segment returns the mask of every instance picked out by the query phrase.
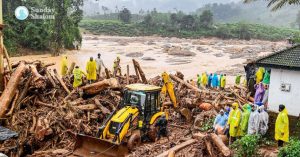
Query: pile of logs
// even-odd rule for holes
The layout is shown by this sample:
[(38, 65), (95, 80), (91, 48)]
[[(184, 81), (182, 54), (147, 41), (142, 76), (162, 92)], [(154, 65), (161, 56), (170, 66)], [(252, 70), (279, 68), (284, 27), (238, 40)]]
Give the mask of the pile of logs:
[[(3, 126), (17, 132), (19, 137), (0, 142), (0, 151), (9, 156), (24, 156), (36, 152), (36, 156), (45, 156), (40, 154), (50, 153), (54, 156), (52, 150), (57, 150), (54, 154), (68, 154), (67, 150), (72, 150), (75, 143), (74, 133), (80, 133), (92, 136), (96, 136), (99, 127), (106, 116), (116, 109), (122, 98), (122, 90), (125, 85), (135, 83), (148, 83), (156, 85), (161, 85), (161, 80), (159, 76), (147, 80), (141, 67), (137, 61), (133, 60), (135, 75), (129, 75), (129, 66), (127, 66), (127, 74), (112, 78), (111, 72), (105, 68), (106, 75), (104, 79), (100, 77), (94, 84), (85, 84), (88, 81), (84, 80), (84, 85), (78, 89), (73, 89), (71, 80), (72, 76), (71, 72), (62, 78), (55, 69), (51, 70), (50, 67), (54, 64), (45, 64), (40, 61), (27, 62), (23, 61), (12, 64), (10, 72), (7, 72), (5, 78), (5, 90), (1, 93), (0, 102), (0, 121)], [(184, 75), (179, 72), (175, 75), (169, 75), (173, 81), (179, 106), (191, 109), (198, 109), (199, 104), (205, 102), (212, 105), (212, 110), (217, 110), (235, 101), (241, 104), (248, 102), (247, 90), (241, 87), (231, 87), (224, 90), (225, 91), (213, 90), (199, 89), (184, 81)], [(189, 132), (190, 140), (182, 132), (190, 129), (181, 127), (181, 132), (179, 128), (174, 128), (174, 131), (173, 138), (179, 139), (176, 143), (168, 142), (169, 146), (173, 150), (161, 149), (162, 145), (158, 146), (158, 151), (154, 154), (151, 149), (140, 148), (140, 151), (132, 153), (138, 156), (141, 155), (152, 156), (162, 154), (161, 156), (165, 156), (169, 154), (175, 154), (186, 146), (193, 145), (199, 149), (206, 145), (208, 151), (209, 144), (218, 147), (224, 147), (219, 143), (211, 144), (206, 141), (214, 141), (215, 138), (213, 134), (195, 144), (195, 140)], [(149, 144), (148, 148), (156, 147), (157, 143)], [(224, 152), (220, 149), (223, 154), (228, 152)], [(167, 153), (161, 151), (163, 150), (167, 151)], [(196, 114), (200, 112), (192, 112)]]

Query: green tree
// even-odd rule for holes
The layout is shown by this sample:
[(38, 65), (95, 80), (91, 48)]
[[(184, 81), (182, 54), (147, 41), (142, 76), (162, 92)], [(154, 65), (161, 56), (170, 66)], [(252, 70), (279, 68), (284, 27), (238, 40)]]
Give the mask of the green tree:
[(124, 8), (124, 9), (120, 11), (119, 16), (120, 20), (125, 23), (130, 23), (131, 18), (132, 18), (130, 10), (129, 10), (126, 8)]
[(153, 25), (153, 19), (151, 15), (149, 14), (145, 16), (144, 19), (144, 24), (148, 27), (154, 26)]
[(205, 10), (205, 12), (204, 10), (200, 16), (200, 23), (201, 27), (206, 28), (211, 28), (213, 24), (213, 13), (209, 10)]
[(193, 30), (195, 27), (195, 18), (191, 15), (187, 15), (183, 16), (183, 17), (180, 22), (181, 22), (181, 28), (184, 29), (189, 30)]

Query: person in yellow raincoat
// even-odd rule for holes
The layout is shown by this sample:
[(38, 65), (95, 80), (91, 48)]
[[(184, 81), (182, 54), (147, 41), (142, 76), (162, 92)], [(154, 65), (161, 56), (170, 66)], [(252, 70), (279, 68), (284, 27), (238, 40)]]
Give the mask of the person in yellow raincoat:
[(86, 68), (87, 75), (87, 79), (89, 82), (90, 83), (91, 83), (97, 79), (97, 64), (95, 60), (93, 60), (93, 57), (90, 57), (90, 59), (87, 63)]
[(202, 72), (201, 83), (204, 88), (207, 86), (208, 80), (207, 74), (204, 72), (203, 74)]
[(256, 73), (256, 84), (259, 84), (263, 79), (264, 74), (265, 70), (263, 67), (259, 67), (259, 68)]
[(225, 88), (226, 84), (226, 74), (224, 74), (221, 78), (220, 86), (222, 90)]
[(73, 71), (74, 80), (73, 83), (73, 87), (76, 88), (82, 85), (82, 79), (83, 75), (86, 75), (85, 72), (82, 71), (79, 67), (80, 66), (75, 66), (75, 69)]
[(227, 124), (229, 127), (230, 143), (233, 142), (238, 135), (237, 133), (241, 118), (241, 112), (238, 107), (239, 106), (238, 103), (233, 103), (232, 106), (232, 110), (230, 112)]
[(248, 130), (248, 123), (250, 115), (251, 107), (249, 104), (245, 104), (242, 109), (243, 110), (241, 118), (241, 120), (238, 130), (238, 136), (242, 137), (246, 135)]
[(68, 68), (68, 67), (67, 63), (68, 65), (67, 60), (67, 56), (63, 55), (65, 56), (62, 56), (61, 65), (61, 75), (64, 76), (67, 74)]
[(284, 143), (289, 141), (289, 125), (288, 112), (284, 105), (279, 105), (279, 113), (276, 120), (275, 127), (275, 140), (279, 141), (278, 142), (278, 147), (282, 147)]

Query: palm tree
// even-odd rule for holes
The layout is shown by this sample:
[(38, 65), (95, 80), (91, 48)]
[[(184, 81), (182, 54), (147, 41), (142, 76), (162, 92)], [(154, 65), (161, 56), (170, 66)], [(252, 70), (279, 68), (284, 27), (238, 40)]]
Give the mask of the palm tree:
[[(268, 2), (268, 7), (272, 7), (272, 11), (273, 11), (277, 10), (286, 5), (298, 5), (300, 4), (300, 0), (264, 0)], [(244, 3), (250, 3), (248, 2), (258, 1), (256, 0), (244, 0)]]

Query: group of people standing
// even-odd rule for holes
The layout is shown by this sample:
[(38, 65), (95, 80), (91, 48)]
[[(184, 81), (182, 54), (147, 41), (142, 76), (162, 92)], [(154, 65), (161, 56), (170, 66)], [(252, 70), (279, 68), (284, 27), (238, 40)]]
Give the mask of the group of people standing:
[[(101, 73), (103, 69), (106, 69), (106, 65), (105, 67), (103, 60), (101, 58), (101, 54), (99, 53), (95, 59), (92, 57), (87, 61), (86, 66), (86, 71), (81, 70), (79, 66), (77, 65), (75, 65), (73, 72), (73, 87), (76, 88), (82, 85), (83, 83), (83, 77), (85, 76), (89, 84), (93, 83), (94, 82), (99, 78), (101, 77)], [(68, 72), (68, 63), (67, 56), (63, 56), (62, 58), (61, 67), (61, 73), (62, 77), (66, 76)], [(115, 61), (114, 62), (113, 68), (113, 73), (114, 77), (117, 73), (121, 74), (120, 61), (120, 57), (117, 57)]]
[(224, 89), (226, 85), (226, 74), (222, 74), (218, 75), (217, 73), (212, 74), (212, 73), (208, 75), (209, 74), (205, 72), (201, 74), (203, 75), (197, 74), (197, 87), (200, 88), (209, 88), (220, 89)]

